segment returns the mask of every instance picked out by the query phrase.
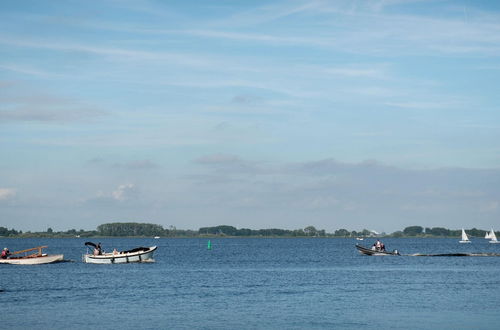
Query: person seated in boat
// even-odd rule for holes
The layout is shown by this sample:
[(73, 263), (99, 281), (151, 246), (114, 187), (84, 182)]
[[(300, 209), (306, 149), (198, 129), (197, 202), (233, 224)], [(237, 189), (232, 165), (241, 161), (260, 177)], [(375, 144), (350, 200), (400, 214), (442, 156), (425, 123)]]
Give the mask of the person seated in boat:
[(120, 254), (119, 253), (116, 248), (114, 248), (113, 252), (113, 256), (114, 255)]
[(382, 243), (377, 239), (376, 243), (374, 244), (375, 248), (377, 251), (381, 251), (381, 245)]
[(5, 247), (2, 252), (1, 254), (1, 258), (3, 259), (7, 259), (10, 255), (10, 250), (9, 252), (8, 248)]
[(94, 249), (94, 253), (92, 254), (97, 255), (102, 255), (102, 252), (101, 243), (98, 243)]
[(385, 244), (381, 242), (380, 247), (380, 251), (386, 251), (385, 246)]

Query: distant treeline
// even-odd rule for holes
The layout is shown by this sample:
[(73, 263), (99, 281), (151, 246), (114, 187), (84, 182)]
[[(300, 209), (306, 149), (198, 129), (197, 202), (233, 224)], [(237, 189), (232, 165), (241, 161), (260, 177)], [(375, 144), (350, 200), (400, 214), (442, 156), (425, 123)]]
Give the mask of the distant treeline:
[[(411, 226), (406, 228), (402, 231), (398, 231), (391, 234), (390, 236), (395, 237), (461, 237), (461, 229), (457, 230), (452, 230), (441, 227), (435, 227), (431, 228), (427, 227), (426, 228), (419, 226)], [(474, 237), (484, 237), (487, 231), (481, 229), (473, 228), (471, 229), (465, 229), (468, 235)]]
[(303, 229), (290, 230), (273, 228), (269, 229), (262, 229), (254, 230), (246, 228), (238, 229), (232, 226), (222, 225), (221, 226), (211, 227), (203, 227), (198, 230), (198, 235), (208, 235), (215, 236), (213, 235), (236, 236), (271, 236), (302, 237), (326, 237), (327, 233), (323, 230), (318, 230), (313, 226), (309, 226)]
[[(165, 237), (212, 237), (216, 236), (221, 237), (376, 237), (380, 236), (389, 237), (460, 237), (462, 230), (452, 230), (440, 227), (426, 228), (419, 226), (410, 226), (401, 231), (397, 231), (391, 234), (378, 234), (372, 231), (365, 229), (361, 231), (350, 231), (346, 229), (340, 229), (336, 230), (332, 233), (327, 233), (324, 229), (318, 230), (313, 226), (309, 226), (302, 229), (289, 230), (285, 229), (253, 229), (243, 228), (239, 229), (235, 227), (226, 225), (222, 225), (211, 227), (203, 227), (196, 230), (183, 230), (169, 225), (169, 229), (157, 224), (128, 222), (116, 222), (99, 225), (96, 230), (86, 231), (82, 229), (78, 231), (74, 229), (57, 232), (50, 228), (43, 232), (33, 232), (29, 231), (25, 232), (0, 227), (0, 237), (152, 237), (156, 236)], [(468, 235), (474, 237), (484, 237), (486, 231), (479, 229), (473, 228), (471, 229), (465, 229)]]

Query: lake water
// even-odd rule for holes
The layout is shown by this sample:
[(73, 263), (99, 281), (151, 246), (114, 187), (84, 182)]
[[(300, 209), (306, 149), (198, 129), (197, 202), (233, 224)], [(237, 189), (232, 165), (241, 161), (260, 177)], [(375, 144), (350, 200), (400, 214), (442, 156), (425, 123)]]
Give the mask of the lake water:
[[(104, 250), (124, 250), (139, 246), (158, 245), (154, 263), (110, 265), (83, 264), (81, 260), (86, 239), (0, 239), (0, 245), (14, 251), (48, 244), (47, 254), (62, 253), (73, 262), (33, 266), (0, 265), (0, 283), (1, 329), (221, 329), (299, 329), (322, 328), (355, 329), (459, 329), (498, 329), (500, 325), (500, 257), (452, 257), (362, 256), (355, 249), (354, 239), (211, 239), (212, 250), (207, 249), (207, 239), (113, 239), (101, 238)], [(457, 239), (383, 239), (388, 249), (398, 249), (402, 254), (476, 252), (500, 253), (500, 244), (489, 244), (486, 240), (477, 238), (470, 244), (459, 244)], [(363, 244), (371, 245), (372, 239)]]

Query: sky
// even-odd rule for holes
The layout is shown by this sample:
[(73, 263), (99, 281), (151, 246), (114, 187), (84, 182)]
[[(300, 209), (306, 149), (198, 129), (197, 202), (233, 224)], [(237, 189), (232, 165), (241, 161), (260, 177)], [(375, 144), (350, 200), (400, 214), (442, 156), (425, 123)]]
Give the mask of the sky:
[(500, 4), (495, 1), (428, 1), (422, 0), (306, 1), (46, 1), (8, 0), (0, 2), (0, 226), (26, 231), (92, 229), (107, 222), (147, 222), (186, 230), (225, 224), (241, 228), (303, 228), (310, 225), (331, 232), (339, 228), (392, 232), (413, 225), (428, 227), (500, 229)]

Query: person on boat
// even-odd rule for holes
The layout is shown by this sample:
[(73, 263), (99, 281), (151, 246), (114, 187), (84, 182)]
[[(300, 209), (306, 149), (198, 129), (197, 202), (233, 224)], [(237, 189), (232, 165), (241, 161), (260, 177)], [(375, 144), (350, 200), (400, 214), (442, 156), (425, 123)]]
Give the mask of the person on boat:
[(381, 250), (381, 245), (382, 243), (377, 239), (376, 243), (375, 244), (376, 250), (379, 251)]
[(385, 244), (381, 242), (380, 245), (380, 251), (384, 251), (385, 252), (386, 251), (385, 246)]
[(2, 259), (6, 259), (10, 256), (10, 252), (6, 246), (1, 253), (1, 257)]
[(94, 250), (94, 255), (102, 255), (102, 249), (100, 241), (96, 246)]

